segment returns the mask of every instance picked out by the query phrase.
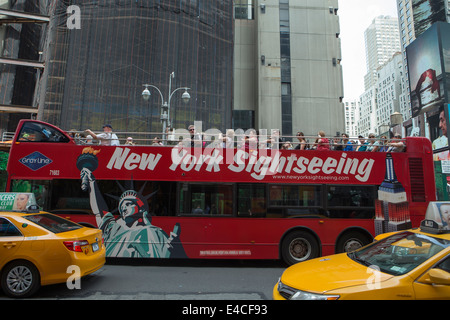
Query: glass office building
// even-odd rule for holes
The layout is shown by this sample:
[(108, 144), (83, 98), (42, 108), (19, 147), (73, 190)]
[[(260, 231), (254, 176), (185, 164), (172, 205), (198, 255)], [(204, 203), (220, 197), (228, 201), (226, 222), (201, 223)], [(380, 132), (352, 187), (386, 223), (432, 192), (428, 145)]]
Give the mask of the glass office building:
[[(103, 124), (110, 123), (116, 131), (161, 132), (162, 126), (160, 118), (163, 100), (169, 101), (169, 82), (171, 82), (171, 92), (180, 87), (187, 87), (191, 98), (187, 104), (180, 99), (184, 90), (175, 91), (170, 101), (170, 125), (175, 128), (186, 128), (195, 121), (203, 121), (203, 129), (216, 128), (223, 130), (231, 127), (233, 62), (233, 2), (226, 0), (213, 1), (205, 0), (137, 0), (129, 1), (103, 0), (93, 1), (79, 0), (75, 1), (55, 1), (52, 9), (48, 39), (49, 43), (46, 60), (45, 83), (41, 96), (46, 106), (40, 109), (39, 118), (67, 129), (101, 129)], [(142, 98), (143, 84), (150, 84), (151, 97), (147, 102)]]

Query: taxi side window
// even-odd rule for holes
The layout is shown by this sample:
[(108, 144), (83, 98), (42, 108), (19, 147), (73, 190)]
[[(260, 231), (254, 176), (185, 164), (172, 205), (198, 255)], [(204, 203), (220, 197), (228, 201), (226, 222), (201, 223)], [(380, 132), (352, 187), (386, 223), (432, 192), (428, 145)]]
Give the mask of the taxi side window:
[(448, 257), (438, 265), (437, 264), (437, 268), (438, 268), (450, 273), (450, 257)]
[(10, 222), (7, 220), (3, 218), (0, 218), (0, 238), (4, 237), (21, 236), (21, 234), (19, 230)]

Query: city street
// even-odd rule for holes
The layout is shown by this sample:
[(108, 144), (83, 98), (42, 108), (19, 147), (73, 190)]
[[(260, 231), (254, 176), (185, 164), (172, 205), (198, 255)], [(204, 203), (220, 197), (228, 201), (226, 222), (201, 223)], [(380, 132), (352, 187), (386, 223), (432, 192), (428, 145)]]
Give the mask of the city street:
[[(68, 300), (72, 299), (83, 300), (270, 300), (272, 296), (272, 288), (285, 268), (284, 263), (277, 261), (244, 261), (178, 260), (160, 260), (145, 262), (122, 260), (109, 261), (100, 271), (81, 279), (80, 289), (68, 289), (67, 284), (62, 284), (42, 287), (32, 299), (59, 300)], [(0, 299), (9, 299), (0, 292)]]

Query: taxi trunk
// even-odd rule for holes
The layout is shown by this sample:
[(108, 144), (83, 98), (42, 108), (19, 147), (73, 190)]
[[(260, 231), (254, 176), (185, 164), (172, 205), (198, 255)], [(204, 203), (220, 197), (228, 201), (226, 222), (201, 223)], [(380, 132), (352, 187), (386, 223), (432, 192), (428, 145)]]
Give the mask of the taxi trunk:
[(58, 239), (54, 244), (56, 246), (62, 246), (66, 250), (54, 250), (54, 252), (65, 252), (54, 257), (55, 261), (52, 268), (48, 270), (47, 274), (42, 276), (42, 285), (57, 283), (63, 278), (67, 279), (72, 276), (82, 277), (98, 270), (105, 264), (105, 248), (103, 242), (101, 230), (84, 227), (81, 229), (55, 234)]

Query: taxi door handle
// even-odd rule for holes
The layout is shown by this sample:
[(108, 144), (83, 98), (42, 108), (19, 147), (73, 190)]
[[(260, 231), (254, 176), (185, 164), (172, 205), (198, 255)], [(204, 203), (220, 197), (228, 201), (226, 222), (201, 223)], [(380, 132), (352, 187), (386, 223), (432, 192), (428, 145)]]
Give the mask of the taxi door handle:
[(10, 242), (8, 242), (3, 245), (3, 246), (8, 249), (9, 249), (16, 246), (16, 243)]

